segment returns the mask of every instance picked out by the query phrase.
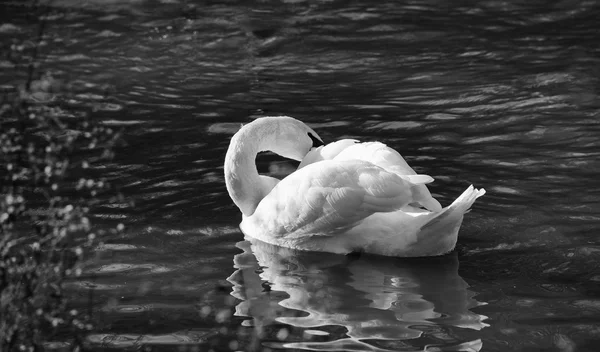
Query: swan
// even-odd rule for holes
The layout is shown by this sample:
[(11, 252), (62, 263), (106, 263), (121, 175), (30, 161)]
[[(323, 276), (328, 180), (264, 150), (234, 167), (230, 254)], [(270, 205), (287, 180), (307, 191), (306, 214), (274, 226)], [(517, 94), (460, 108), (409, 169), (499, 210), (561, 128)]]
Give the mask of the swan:
[[(415, 257), (443, 255), (454, 249), (463, 217), (477, 198), (485, 194), (485, 190), (469, 186), (450, 206), (443, 208), (431, 195), (426, 186), (434, 179), (427, 175), (418, 175), (405, 161), (399, 153), (380, 142), (361, 143), (355, 140), (345, 139), (326, 145), (314, 130), (299, 120), (285, 115), (259, 118), (245, 125), (232, 137), (225, 157), (224, 170), (226, 187), (230, 197), (243, 214), (240, 228), (244, 234), (270, 244), (300, 250), (344, 254), (359, 252), (398, 257)], [(260, 151), (268, 151), (300, 162), (298, 169), (281, 180), (258, 173), (255, 160)]]

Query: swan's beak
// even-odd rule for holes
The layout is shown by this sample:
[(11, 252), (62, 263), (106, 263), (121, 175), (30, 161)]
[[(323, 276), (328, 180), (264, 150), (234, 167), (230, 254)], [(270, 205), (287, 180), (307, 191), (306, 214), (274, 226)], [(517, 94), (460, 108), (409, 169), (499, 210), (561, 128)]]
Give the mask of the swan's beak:
[(326, 145), (324, 143), (324, 142), (317, 137), (312, 134), (313, 133), (308, 133), (308, 135), (310, 138), (312, 142), (312, 146), (311, 149)]

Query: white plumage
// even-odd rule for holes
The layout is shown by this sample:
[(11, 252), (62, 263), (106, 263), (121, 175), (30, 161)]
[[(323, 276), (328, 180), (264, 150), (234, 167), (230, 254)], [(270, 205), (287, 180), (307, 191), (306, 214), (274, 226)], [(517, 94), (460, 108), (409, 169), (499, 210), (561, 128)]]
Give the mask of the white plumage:
[[(471, 186), (449, 206), (444, 208), (431, 196), (425, 184), (434, 181), (430, 176), (417, 174), (396, 151), (379, 142), (360, 143), (354, 140), (341, 140), (324, 146), (318, 134), (303, 123), (290, 117), (262, 117), (241, 128), (232, 138), (224, 164), (227, 189), (233, 201), (244, 214), (240, 227), (245, 234), (268, 243), (296, 249), (337, 253), (364, 252), (383, 255), (408, 257), (441, 255), (454, 249), (463, 216), (477, 198), (484, 194), (485, 190), (477, 190)], [(258, 152), (267, 150), (301, 162), (297, 170), (281, 180), (258, 174), (255, 163)]]

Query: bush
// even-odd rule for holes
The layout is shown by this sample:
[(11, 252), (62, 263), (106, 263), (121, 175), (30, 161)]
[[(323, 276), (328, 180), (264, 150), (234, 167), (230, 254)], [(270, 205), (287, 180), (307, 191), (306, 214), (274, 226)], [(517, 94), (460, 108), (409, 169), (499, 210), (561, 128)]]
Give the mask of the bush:
[[(36, 78), (38, 58), (37, 45), (29, 39), (26, 45), (15, 40), (10, 45), (8, 57), (15, 66), (15, 76), (27, 77), (25, 81), (16, 83), (13, 90), (5, 91), (0, 105), (0, 351), (40, 351), (52, 339), (70, 340), (71, 349), (79, 349), (84, 333), (92, 328), (90, 317), (85, 313), (70, 309), (62, 287), (63, 281), (80, 273), (78, 265), (86, 247), (90, 245), (95, 236), (91, 231), (88, 213), (109, 185), (102, 178), (74, 177), (86, 175), (95, 164), (112, 156), (112, 148), (119, 134), (107, 127), (93, 122), (89, 110), (68, 106), (68, 85), (54, 78), (49, 71)], [(40, 23), (39, 42), (43, 35), (43, 23)], [(40, 8), (36, 8), (37, 18), (42, 18)]]

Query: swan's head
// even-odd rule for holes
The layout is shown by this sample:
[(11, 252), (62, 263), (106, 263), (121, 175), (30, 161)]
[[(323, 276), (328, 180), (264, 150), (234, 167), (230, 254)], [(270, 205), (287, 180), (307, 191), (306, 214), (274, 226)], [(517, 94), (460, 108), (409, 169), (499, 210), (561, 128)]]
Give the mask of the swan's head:
[(232, 138), (225, 157), (224, 170), (227, 189), (232, 199), (245, 216), (251, 216), (260, 202), (273, 188), (278, 181), (274, 178), (262, 177), (258, 174), (255, 163), (257, 154), (262, 151), (271, 151), (281, 156), (300, 161), (307, 155), (312, 148), (321, 146), (325, 144), (315, 131), (300, 121), (290, 117), (281, 116), (259, 118), (243, 126)]
[(301, 161), (308, 153), (312, 149), (324, 145), (323, 141), (314, 130), (302, 122), (291, 117), (282, 116), (276, 117), (266, 117), (255, 120), (253, 123), (260, 123), (265, 125), (261, 128), (265, 134), (270, 134), (272, 138), (265, 138), (266, 145), (262, 146), (267, 150), (269, 150), (281, 156), (298, 161)]

